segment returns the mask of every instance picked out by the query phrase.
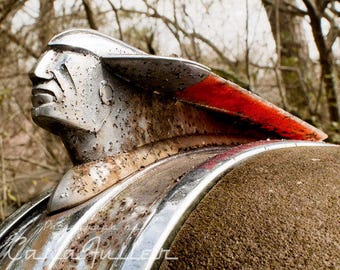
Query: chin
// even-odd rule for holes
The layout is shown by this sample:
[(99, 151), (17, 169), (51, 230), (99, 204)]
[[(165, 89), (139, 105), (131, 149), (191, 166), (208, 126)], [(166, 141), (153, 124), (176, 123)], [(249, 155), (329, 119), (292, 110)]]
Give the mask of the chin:
[(32, 118), (35, 123), (39, 126), (47, 130), (56, 135), (59, 135), (66, 132), (71, 130), (81, 132), (87, 132), (87, 133), (91, 131), (91, 127), (83, 125), (76, 120), (71, 118), (69, 119), (66, 118), (65, 114), (59, 111), (55, 110), (55, 107), (51, 104), (45, 104), (38, 107), (32, 108)]

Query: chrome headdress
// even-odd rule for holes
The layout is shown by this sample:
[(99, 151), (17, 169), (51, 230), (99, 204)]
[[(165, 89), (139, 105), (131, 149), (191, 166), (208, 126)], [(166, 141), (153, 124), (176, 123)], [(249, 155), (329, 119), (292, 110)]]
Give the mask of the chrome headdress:
[(92, 197), (138, 169), (167, 156), (175, 154), (184, 149), (215, 145), (238, 143), (271, 137), (314, 140), (325, 138), (325, 134), (304, 122), (236, 85), (219, 77), (203, 65), (184, 59), (149, 55), (120, 41), (95, 31), (77, 29), (64, 32), (54, 37), (48, 44), (48, 49), (40, 59), (31, 77), (33, 84), (32, 98), (33, 106), (33, 118), (36, 123), (61, 137), (75, 165), (80, 165), (67, 172), (51, 197), (50, 210), (56, 210), (80, 203)]

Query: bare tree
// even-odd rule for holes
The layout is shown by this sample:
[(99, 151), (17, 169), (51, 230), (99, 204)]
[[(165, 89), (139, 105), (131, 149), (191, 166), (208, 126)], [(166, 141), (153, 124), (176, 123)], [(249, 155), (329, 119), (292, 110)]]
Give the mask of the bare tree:
[(312, 104), (310, 104), (311, 96), (303, 86), (305, 83), (305, 79), (309, 74), (305, 73), (305, 77), (300, 77), (301, 70), (305, 70), (306, 66), (310, 65), (309, 60), (307, 41), (301, 31), (302, 27), (302, 18), (294, 13), (288, 12), (287, 7), (294, 7), (296, 4), (295, 0), (275, 0), (274, 2), (263, 0), (274, 37), (275, 37), (277, 58), (275, 65), (275, 72), (278, 79), (278, 86), (279, 86), (283, 102), (288, 110), (305, 118), (311, 116), (312, 108)]
[[(0, 137), (1, 146), (0, 151), (0, 169), (2, 185), (0, 187), (0, 208), (1, 220), (23, 201), (26, 201), (36, 194), (52, 186), (66, 168), (69, 161), (60, 143), (56, 143), (58, 139), (37, 128), (32, 122), (30, 116), (30, 97), (31, 87), (28, 77), (28, 73), (36, 59), (40, 56), (41, 51), (48, 41), (59, 29), (53, 25), (56, 16), (53, 6), (54, 0), (42, 1), (36, 16), (31, 15), (25, 5), (26, 1), (13, 1), (1, 2), (0, 28)], [(12, 23), (18, 12), (24, 13), (35, 19), (35, 24), (24, 24), (19, 28)]]
[[(270, 0), (261, 0), (266, 8), (267, 13), (276, 42), (278, 59), (277, 65), (282, 76), (283, 82), (286, 89), (288, 108), (303, 118), (309, 118), (316, 115), (323, 121), (328, 118), (330, 122), (339, 122), (339, 105), (337, 100), (336, 85), (336, 73), (332, 47), (336, 39), (339, 35), (339, 25), (336, 21), (337, 13), (332, 7), (335, 1), (317, 1), (303, 0), (307, 10), (300, 9), (295, 0), (277, 0), (274, 2)], [(320, 78), (323, 85), (315, 84), (315, 78), (317, 74), (309, 57), (308, 47), (308, 43), (303, 33), (302, 19), (308, 18), (319, 54), (319, 59), (321, 71)], [(327, 35), (323, 34), (321, 23), (321, 19), (326, 19), (330, 25), (330, 29)], [(324, 95), (328, 116), (326, 119), (323, 112), (319, 110), (320, 104)], [(323, 88), (326, 92), (323, 96)]]
[[(331, 8), (335, 1), (325, 0), (317, 0), (313, 1), (309, 0), (303, 0), (306, 7), (312, 29), (313, 34), (316, 45), (319, 52), (319, 59), (321, 67), (321, 79), (324, 83), (325, 91), (328, 104), (330, 120), (338, 123), (340, 119), (340, 111), (337, 99), (336, 87), (336, 76), (334, 66), (334, 59), (332, 51), (332, 47), (337, 37), (340, 37), (340, 27), (332, 15), (327, 14), (330, 13), (337, 12)], [(330, 24), (330, 30), (326, 36), (323, 35), (321, 22), (322, 18), (326, 18)]]
[[(127, 8), (122, 4), (118, 7), (113, 5), (112, 1), (109, 1), (117, 19), (121, 13), (124, 16), (131, 16), (135, 18), (139, 16), (149, 18), (161, 23), (168, 29), (178, 43), (182, 53), (185, 57), (193, 60), (200, 61), (200, 57), (202, 54), (200, 47), (200, 43), (213, 52), (216, 56), (218, 60), (224, 67), (223, 69), (215, 67), (212, 67), (219, 75), (235, 82), (248, 89), (250, 84), (244, 81), (245, 74), (240, 75), (234, 72), (236, 65), (235, 60), (228, 57), (229, 54), (221, 48), (221, 44), (216, 43), (206, 37), (197, 30), (192, 22), (192, 19), (188, 13), (185, 2), (174, 0), (172, 2), (172, 16), (168, 16), (161, 13), (158, 9), (158, 2), (154, 2), (143, 0), (145, 8), (141, 9), (133, 8)], [(144, 37), (142, 40), (146, 41), (146, 46), (150, 45), (150, 36), (148, 37)], [(207, 59), (203, 57), (203, 62)], [(209, 4), (205, 3), (208, 8)], [(145, 49), (149, 50), (149, 46)]]
[(52, 25), (49, 21), (53, 18), (55, 17), (54, 8), (54, 0), (40, 0), (39, 21), (38, 20), (39, 33), (40, 47), (43, 48), (54, 34), (54, 30)]
[(93, 30), (98, 30), (98, 27), (96, 22), (95, 17), (92, 6), (91, 7), (91, 2), (88, 0), (82, 0), (83, 5), (85, 10), (86, 15), (90, 28), (95, 29)]

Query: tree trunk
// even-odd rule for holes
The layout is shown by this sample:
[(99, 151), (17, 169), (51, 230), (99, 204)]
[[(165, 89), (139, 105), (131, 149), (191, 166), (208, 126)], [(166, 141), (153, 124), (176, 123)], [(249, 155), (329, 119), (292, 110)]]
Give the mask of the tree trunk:
[(311, 70), (309, 60), (307, 41), (302, 33), (302, 19), (287, 12), (282, 12), (286, 7), (286, 3), (293, 5), (295, 5), (295, 0), (282, 1), (282, 0), (275, 1), (275, 3), (279, 5), (278, 12), (275, 12), (275, 4), (266, 0), (262, 0), (270, 23), (273, 35), (275, 38), (276, 44), (278, 47), (279, 71), (282, 75), (282, 81), (286, 90), (287, 103), (287, 109), (305, 119), (311, 117), (312, 109), (311, 98), (308, 93), (303, 77), (308, 76), (308, 70)]
[(85, 10), (87, 20), (90, 27), (91, 28), (95, 30), (98, 30), (98, 27), (96, 23), (95, 16), (92, 9), (91, 5), (91, 1), (86, 0), (82, 0), (83, 5)]
[(339, 122), (340, 114), (337, 99), (335, 77), (335, 72), (332, 53), (331, 44), (327, 46), (326, 39), (322, 33), (321, 21), (323, 12), (326, 7), (322, 1), (318, 4), (312, 2), (308, 0), (303, 0), (304, 3), (307, 9), (308, 15), (310, 19), (310, 24), (312, 28), (313, 35), (319, 54), (319, 59), (321, 67), (321, 72), (322, 78), (324, 85), (327, 100), (328, 104), (329, 116), (331, 122)]
[(55, 17), (54, 6), (54, 0), (40, 0), (40, 10), (38, 26), (39, 26), (39, 39), (41, 47), (42, 48), (44, 48), (55, 33), (55, 31), (51, 23), (51, 19)]

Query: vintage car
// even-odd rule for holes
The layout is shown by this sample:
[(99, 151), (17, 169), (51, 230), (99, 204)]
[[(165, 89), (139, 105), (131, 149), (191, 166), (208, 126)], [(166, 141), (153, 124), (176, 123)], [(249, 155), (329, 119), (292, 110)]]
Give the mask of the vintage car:
[(32, 85), (32, 118), (40, 126), (61, 137), (75, 165), (63, 177), (55, 188), (22, 207), (6, 220), (0, 228), (0, 269), (230, 269), (280, 269), (284, 268), (315, 269), (336, 269), (339, 265), (339, 203), (340, 147), (322, 141), (328, 136), (321, 131), (246, 90), (216, 75), (203, 65), (179, 58), (152, 56), (126, 44), (95, 31), (76, 29), (61, 33), (52, 39), (31, 75)]

